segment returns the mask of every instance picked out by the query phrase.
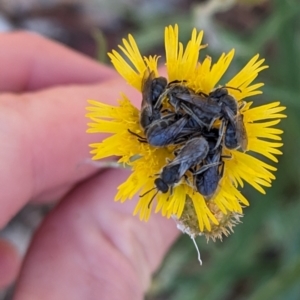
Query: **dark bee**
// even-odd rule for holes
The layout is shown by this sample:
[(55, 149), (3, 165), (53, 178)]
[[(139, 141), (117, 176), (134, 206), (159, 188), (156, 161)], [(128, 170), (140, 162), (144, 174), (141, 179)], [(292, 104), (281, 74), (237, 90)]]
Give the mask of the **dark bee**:
[(222, 110), (220, 105), (208, 97), (204, 94), (196, 94), (190, 89), (183, 85), (179, 84), (177, 82), (168, 85), (164, 93), (162, 93), (157, 102), (155, 106), (161, 105), (161, 103), (167, 96), (169, 103), (174, 107), (176, 114), (181, 110), (185, 113), (191, 116), (192, 119), (197, 123), (199, 128), (206, 127), (210, 129), (215, 120), (222, 116)]
[(243, 120), (243, 116), (244, 115), (240, 114), (240, 109), (243, 107), (244, 103), (239, 106), (238, 103), (234, 97), (228, 94), (228, 88), (236, 89), (232, 87), (223, 87), (216, 89), (208, 95), (209, 100), (216, 103), (221, 107), (223, 123), (220, 128), (220, 136), (223, 135), (221, 132), (224, 128), (224, 142), (225, 146), (229, 149), (236, 149), (240, 148), (244, 151), (246, 151), (248, 142), (246, 129)]
[(248, 141), (247, 134), (243, 119), (243, 115), (242, 114), (238, 114), (234, 119), (234, 123), (230, 122), (227, 125), (225, 130), (224, 141), (225, 146), (229, 149), (236, 149), (240, 148), (244, 151), (248, 150), (247, 149)]
[(215, 193), (217, 189), (219, 182), (223, 175), (223, 167), (224, 165), (222, 161), (222, 146), (219, 142), (220, 138), (220, 129), (214, 128), (208, 131), (204, 129), (202, 133), (207, 142), (209, 147), (209, 151), (207, 155), (203, 161), (199, 164), (193, 167), (191, 171), (193, 174), (193, 186), (199, 193), (203, 195), (206, 200), (209, 200)]
[(188, 117), (186, 116), (176, 119), (174, 114), (172, 118), (166, 118), (158, 120), (154, 122), (147, 128), (145, 133), (148, 143), (153, 146), (161, 147), (173, 144), (177, 144), (184, 141), (183, 137), (189, 134), (182, 130), (188, 122)]
[(198, 192), (203, 195), (206, 200), (210, 200), (213, 196), (217, 190), (220, 181), (223, 176), (224, 168), (224, 163), (221, 156), (221, 147), (220, 147), (208, 154), (205, 160), (205, 164), (194, 174), (194, 184)]
[(144, 131), (146, 138), (144, 138), (133, 132), (129, 131), (129, 132), (138, 137), (140, 142), (148, 142), (150, 145), (160, 147), (178, 143), (182, 140), (182, 137), (188, 135), (182, 131), (188, 120), (186, 117), (180, 118), (177, 114), (170, 112), (166, 114), (161, 114), (162, 107), (161, 102), (158, 104), (158, 100), (165, 89), (167, 85), (167, 80), (163, 77), (159, 77), (155, 78), (153, 70), (150, 74), (148, 68), (144, 74), (142, 84), (142, 101), (140, 117), (140, 124)]
[(140, 124), (143, 129), (146, 129), (152, 122), (161, 118), (161, 111), (160, 113), (161, 106), (154, 107), (159, 97), (163, 92), (167, 85), (167, 79), (163, 77), (159, 77), (155, 78), (155, 75), (153, 71), (150, 72), (150, 74), (148, 69), (145, 70), (142, 82), (142, 99), (140, 117)]
[(156, 120), (145, 129), (146, 138), (143, 137), (135, 133), (128, 129), (129, 132), (137, 137), (140, 142), (148, 143), (153, 146), (160, 147), (168, 146), (169, 145), (178, 144), (185, 141), (190, 134), (193, 129), (185, 130), (184, 129), (189, 120), (189, 116), (178, 117), (176, 114), (170, 114), (166, 116), (163, 116), (160, 120)]
[(165, 193), (177, 183), (178, 183), (188, 170), (195, 166), (199, 164), (204, 160), (208, 153), (209, 147), (208, 143), (204, 137), (198, 137), (187, 141), (185, 145), (176, 153), (175, 159), (167, 164), (162, 170), (160, 174), (159, 178), (156, 178), (154, 183), (158, 191)]
[(230, 110), (235, 116), (238, 112), (238, 104), (235, 98), (232, 96), (228, 94), (228, 88), (235, 89), (237, 88), (229, 87), (222, 87), (216, 89), (210, 93), (208, 94), (208, 98), (213, 102), (218, 103), (222, 108), (224, 114), (226, 114), (228, 118), (231, 116), (227, 115), (227, 109), (231, 109)]

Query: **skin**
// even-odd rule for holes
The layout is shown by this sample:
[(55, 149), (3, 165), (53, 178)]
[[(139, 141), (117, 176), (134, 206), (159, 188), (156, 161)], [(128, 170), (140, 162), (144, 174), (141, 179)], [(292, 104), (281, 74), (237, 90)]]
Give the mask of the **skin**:
[(25, 258), (20, 257), (13, 245), (6, 241), (0, 239), (0, 289), (17, 279), (14, 300), (56, 299), (141, 299), (149, 286), (152, 274), (159, 266), (165, 254), (178, 235), (178, 230), (173, 222), (153, 213), (148, 223), (142, 222), (131, 214), (138, 198), (123, 204), (113, 202), (117, 186), (125, 180), (129, 174), (127, 170), (102, 168), (91, 163), (88, 144), (100, 140), (107, 135), (86, 134), (88, 120), (84, 117), (85, 113), (86, 99), (94, 99), (111, 104), (116, 104), (121, 91), (131, 98), (136, 107), (140, 106), (141, 95), (130, 87), (114, 70), (70, 50), (63, 46), (33, 34), (18, 32), (0, 35), (0, 141), (0, 187), (0, 225), (2, 229), (20, 209), (29, 202), (42, 203), (53, 201), (57, 202), (56, 206), (41, 224), (33, 238)]

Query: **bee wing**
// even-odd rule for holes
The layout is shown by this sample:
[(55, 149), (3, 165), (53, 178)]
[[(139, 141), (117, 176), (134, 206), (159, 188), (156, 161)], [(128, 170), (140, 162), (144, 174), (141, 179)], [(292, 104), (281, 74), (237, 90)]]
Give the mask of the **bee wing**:
[[(176, 143), (176, 142), (181, 135), (182, 131), (188, 120), (187, 118), (182, 118), (176, 121), (161, 119), (156, 121), (150, 125), (146, 133), (148, 141), (151, 145), (156, 146), (164, 146)], [(162, 124), (164, 124), (164, 126), (159, 125)]]
[(177, 93), (175, 96), (176, 98), (181, 100), (182, 101), (189, 103), (197, 107), (201, 108), (203, 104), (203, 101), (205, 101), (205, 98), (203, 96), (195, 94), (190, 92), (191, 93)]
[(187, 122), (188, 122), (188, 119), (186, 118), (181, 118), (173, 124), (168, 127), (165, 129), (164, 130), (166, 134), (169, 138), (168, 140), (170, 141), (175, 139), (179, 136)]
[(175, 160), (168, 164), (168, 167), (172, 167), (176, 165), (179, 165), (178, 174), (178, 178), (184, 177), (183, 176), (186, 172), (191, 166), (190, 167), (190, 162), (188, 160), (184, 160), (184, 159), (182, 160), (176, 160), (175, 162)]
[(236, 138), (238, 142), (241, 146), (241, 148), (244, 152), (245, 151), (247, 150), (248, 140), (247, 134), (243, 119), (243, 115), (241, 114), (239, 114), (236, 119)]
[(152, 82), (155, 77), (154, 71), (151, 71), (151, 73), (148, 67), (143, 74), (141, 90), (142, 90), (142, 99), (141, 108), (149, 107), (152, 108)]
[(236, 117), (234, 113), (229, 107), (225, 106), (224, 109), (226, 114), (229, 119), (230, 122), (235, 129), (236, 127)]
[(169, 164), (172, 165), (180, 164), (179, 173), (181, 178), (183, 176), (186, 171), (197, 164), (199, 164), (207, 155), (209, 150), (209, 146), (208, 143), (205, 138), (201, 137), (197, 137), (189, 141), (182, 147), (176, 158)]

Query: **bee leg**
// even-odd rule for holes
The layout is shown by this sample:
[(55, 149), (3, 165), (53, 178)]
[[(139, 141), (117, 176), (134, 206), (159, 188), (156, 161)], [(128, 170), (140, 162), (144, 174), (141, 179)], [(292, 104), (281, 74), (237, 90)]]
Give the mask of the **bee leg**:
[(197, 93), (201, 96), (203, 96), (207, 98), (209, 95), (203, 92), (201, 92)]
[(169, 98), (169, 102), (174, 108), (176, 113), (178, 113), (181, 107), (180, 106), (180, 99), (179, 99), (172, 93), (170, 93)]
[(198, 170), (196, 170), (196, 166), (192, 167), (188, 170), (193, 174)]
[(186, 80), (174, 80), (170, 82), (169, 81), (168, 86), (169, 86), (173, 84), (180, 83), (184, 83), (188, 81)]
[(220, 145), (224, 135), (226, 126), (227, 124), (225, 126), (225, 121), (222, 121), (220, 126), (219, 129), (219, 136), (215, 146), (211, 151), (212, 152), (216, 150)]
[(235, 129), (236, 129), (236, 125), (235, 116), (233, 112), (230, 108), (226, 107), (224, 107), (225, 113), (225, 114), (227, 118), (230, 122), (234, 128)]
[[(174, 194), (173, 193), (173, 186), (170, 186), (170, 195)], [(167, 201), (169, 198), (168, 196), (168, 198)]]
[(166, 161), (168, 164), (172, 162), (172, 160), (168, 158), (166, 158)]
[(170, 111), (168, 111), (169, 113), (161, 117), (161, 121), (163, 119), (167, 119), (165, 120), (173, 118), (176, 114), (174, 112)]
[(229, 155), (222, 155), (221, 158), (230, 159), (232, 159), (232, 155), (231, 154)]
[(189, 135), (187, 134), (185, 135), (179, 135), (181, 136), (177, 138), (175, 142), (174, 140), (174, 145), (176, 145), (186, 142), (186, 140), (185, 136)]
[(223, 160), (221, 163), (220, 178), (223, 178), (225, 168), (225, 164)]
[(197, 171), (194, 173), (192, 174), (195, 175), (202, 173), (210, 168), (214, 166), (217, 166), (221, 164), (221, 162), (215, 162), (217, 163), (213, 163), (207, 164), (203, 166)]
[(159, 97), (157, 101), (154, 106), (153, 105), (154, 110), (160, 110), (161, 106), (162, 108), (162, 103), (167, 94), (167, 91), (166, 91), (162, 93)]
[[(165, 116), (168, 116), (170, 114), (174, 114), (174, 112), (168, 109), (165, 109), (160, 111), (162, 113), (169, 113)], [(163, 115), (162, 118), (164, 117)]]
[(178, 113), (179, 112), (181, 108), (180, 103), (180, 99), (177, 98), (178, 97), (173, 96), (172, 95), (172, 99), (174, 97), (176, 99), (175, 102), (174, 101), (173, 99), (172, 102), (175, 103), (175, 108), (174, 106), (175, 109), (175, 112)]
[(192, 186), (190, 181), (189, 180), (188, 176), (185, 174), (183, 175), (185, 176), (183, 176), (186, 182), (189, 186)]
[(246, 103), (247, 102), (243, 101), (242, 102), (239, 106), (239, 110), (243, 109), (245, 107)]
[(214, 123), (217, 119), (218, 118), (213, 118), (210, 123), (208, 127), (208, 131), (210, 131)]
[(181, 149), (178, 149), (173, 152), (175, 156), (177, 156)]

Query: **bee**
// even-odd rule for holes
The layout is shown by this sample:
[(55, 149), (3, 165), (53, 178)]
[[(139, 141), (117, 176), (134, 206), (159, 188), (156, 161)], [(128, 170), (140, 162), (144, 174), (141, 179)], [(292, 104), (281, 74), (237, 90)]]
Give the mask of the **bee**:
[(141, 127), (145, 130), (147, 128), (151, 125), (153, 121), (161, 119), (161, 106), (155, 106), (158, 99), (165, 89), (167, 85), (167, 79), (163, 77), (159, 77), (155, 78), (154, 70), (149, 73), (149, 71), (147, 68), (143, 75), (142, 84), (142, 99), (140, 117), (140, 123)]
[(219, 185), (219, 183), (223, 176), (224, 170), (224, 163), (221, 155), (222, 151), (222, 147), (218, 147), (217, 149), (213, 151), (208, 154), (205, 160), (205, 164), (194, 174), (194, 185), (199, 193), (204, 196), (207, 201), (211, 199), (216, 192)]
[(243, 114), (239, 114), (234, 118), (234, 122), (229, 122), (226, 127), (224, 137), (224, 145), (229, 149), (236, 149), (240, 148), (244, 151), (246, 151), (247, 150), (248, 140), (247, 134), (243, 119)]
[(156, 120), (145, 129), (146, 138), (143, 137), (135, 133), (128, 129), (129, 132), (137, 137), (139, 141), (144, 143), (148, 143), (153, 146), (160, 147), (171, 145), (178, 144), (185, 141), (185, 137), (190, 135), (191, 130), (184, 130), (184, 128), (188, 122), (188, 116), (179, 117), (175, 114), (170, 114), (165, 116), (158, 120)]
[(148, 142), (151, 146), (161, 147), (173, 144), (179, 143), (183, 141), (182, 137), (188, 134), (181, 131), (189, 120), (185, 117), (181, 118), (179, 115), (173, 112), (169, 112), (166, 114), (161, 114), (162, 106), (161, 102), (157, 103), (160, 97), (167, 85), (167, 79), (163, 77), (154, 78), (154, 72), (146, 69), (142, 82), (142, 100), (140, 116), (140, 124), (144, 131), (146, 138), (143, 137), (129, 130), (130, 133), (138, 137), (140, 142)]
[(158, 191), (165, 193), (169, 191), (169, 188), (171, 188), (171, 192), (174, 185), (179, 182), (188, 170), (195, 166), (199, 164), (205, 159), (207, 155), (209, 150), (209, 146), (207, 140), (203, 137), (196, 137), (187, 141), (185, 145), (180, 148), (176, 155), (175, 159), (167, 164), (162, 170), (159, 177), (155, 179), (154, 183)]
[[(210, 100), (216, 103), (221, 107), (222, 113), (221, 117), (223, 124), (221, 124), (220, 130), (224, 132), (224, 145), (229, 149), (236, 149), (240, 148), (244, 151), (246, 151), (248, 142), (247, 134), (245, 126), (243, 120), (243, 116), (240, 112), (245, 103), (242, 103), (240, 106), (234, 97), (228, 94), (228, 88), (236, 89), (238, 90), (238, 88), (228, 87), (222, 87), (216, 89), (209, 94), (208, 97)], [(220, 131), (220, 136), (223, 135)]]
[(180, 182), (180, 181), (187, 171), (198, 164), (200, 164), (207, 155), (209, 150), (209, 146), (208, 143), (204, 137), (198, 137), (190, 140), (175, 153), (176, 156), (174, 160), (170, 162), (164, 167), (162, 169), (158, 177), (154, 181), (155, 188), (148, 191), (144, 194), (139, 197), (143, 197), (154, 189), (156, 189), (156, 191), (149, 202), (148, 207), (149, 208), (153, 200), (158, 193), (158, 192), (165, 193), (170, 191), (171, 195), (173, 190), (174, 185)]
[[(235, 116), (238, 112), (238, 103), (234, 97), (228, 94), (228, 88), (240, 90), (238, 88), (230, 87), (220, 87), (209, 93), (207, 97), (213, 102), (218, 103), (222, 108), (224, 114), (227, 114), (228, 108)], [(227, 117), (229, 118), (228, 114)]]
[(162, 107), (161, 103), (157, 105), (157, 101), (167, 86), (167, 79), (163, 77), (156, 77), (153, 71), (150, 72), (149, 69), (146, 69), (143, 76), (142, 83), (142, 99), (140, 115), (140, 124), (144, 131), (146, 138), (143, 137), (129, 130), (130, 133), (138, 137), (140, 142), (147, 142), (153, 146), (161, 147), (175, 143), (177, 137), (181, 132), (187, 121), (185, 118), (181, 119), (176, 118), (176, 114), (170, 113), (166, 115), (162, 115), (161, 111)]
[(147, 128), (145, 132), (146, 136), (146, 139), (151, 146), (161, 147), (174, 144), (177, 144), (184, 141), (184, 136), (188, 136), (189, 132), (182, 131), (188, 122), (188, 116), (184, 116), (181, 118), (177, 119), (175, 114), (172, 118), (165, 118), (158, 120), (154, 122)]
[(192, 90), (185, 86), (176, 82), (172, 82), (174, 83), (169, 83), (165, 91), (161, 95), (158, 100), (155, 106), (160, 106), (162, 102), (167, 96), (169, 103), (174, 107), (176, 114), (181, 110), (190, 115), (193, 120), (197, 123), (199, 128), (207, 127), (209, 129), (211, 128), (216, 119), (220, 118), (222, 115), (222, 109), (220, 105), (208, 97), (204, 94), (197, 94)]

